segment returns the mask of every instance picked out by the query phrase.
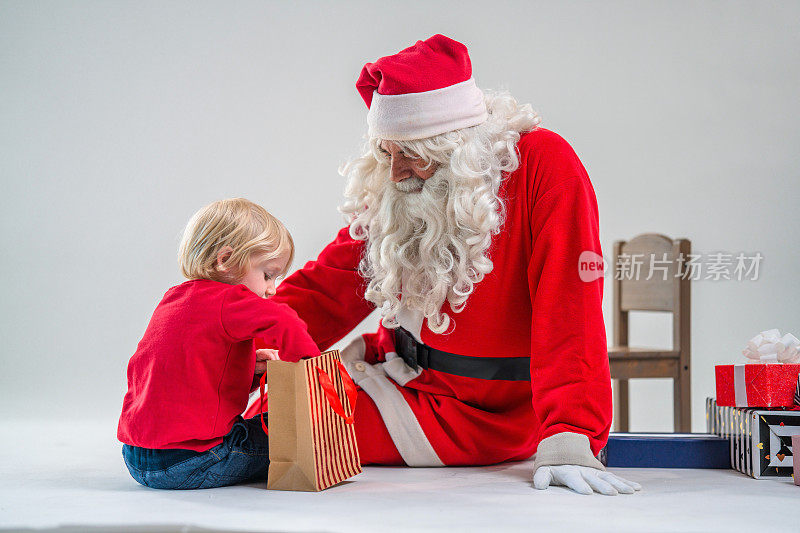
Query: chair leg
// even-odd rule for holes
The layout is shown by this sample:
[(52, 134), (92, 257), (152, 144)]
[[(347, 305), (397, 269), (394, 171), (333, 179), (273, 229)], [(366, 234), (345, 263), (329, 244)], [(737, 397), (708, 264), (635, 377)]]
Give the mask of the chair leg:
[(629, 432), (629, 397), (628, 380), (617, 379), (615, 382), (613, 404), (614, 402), (614, 427), (616, 432)]
[(691, 433), (691, 395), (689, 374), (681, 372), (680, 377), (674, 379), (673, 399), (674, 407), (674, 431), (677, 433)]

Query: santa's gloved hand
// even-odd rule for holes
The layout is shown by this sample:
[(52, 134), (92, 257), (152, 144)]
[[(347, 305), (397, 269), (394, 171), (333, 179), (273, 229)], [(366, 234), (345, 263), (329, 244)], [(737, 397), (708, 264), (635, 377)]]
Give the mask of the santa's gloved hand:
[(590, 467), (573, 465), (550, 465), (538, 467), (533, 477), (534, 488), (542, 490), (548, 488), (551, 484), (565, 486), (578, 493), (588, 495), (595, 491), (604, 495), (631, 494), (641, 489), (641, 485), (617, 476), (609, 472)]

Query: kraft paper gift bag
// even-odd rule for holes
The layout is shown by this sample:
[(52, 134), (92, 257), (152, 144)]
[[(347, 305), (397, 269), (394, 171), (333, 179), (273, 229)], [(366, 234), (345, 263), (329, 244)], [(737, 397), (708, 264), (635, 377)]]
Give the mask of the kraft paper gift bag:
[(269, 453), (268, 489), (303, 491), (321, 491), (362, 472), (353, 422), (353, 415), (357, 394), (355, 385), (340, 361), (339, 352), (334, 349), (317, 357), (296, 362), (268, 361), (266, 375), (269, 405), (268, 419)]

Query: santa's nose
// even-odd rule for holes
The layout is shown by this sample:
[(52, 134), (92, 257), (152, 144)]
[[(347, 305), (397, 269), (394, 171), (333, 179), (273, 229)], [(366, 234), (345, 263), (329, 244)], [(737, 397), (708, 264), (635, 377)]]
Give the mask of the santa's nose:
[(397, 183), (407, 178), (411, 177), (411, 171), (409, 167), (401, 162), (400, 159), (396, 157), (392, 157), (392, 161), (390, 169), (390, 178), (393, 182)]

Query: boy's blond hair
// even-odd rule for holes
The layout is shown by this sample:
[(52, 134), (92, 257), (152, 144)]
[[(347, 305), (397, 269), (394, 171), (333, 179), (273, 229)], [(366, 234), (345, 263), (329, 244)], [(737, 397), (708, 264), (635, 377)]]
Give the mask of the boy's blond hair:
[[(282, 223), (261, 206), (242, 198), (234, 198), (214, 202), (202, 208), (191, 217), (185, 229), (179, 248), (179, 262), (182, 273), (187, 279), (208, 279), (230, 283), (239, 279), (244, 275), (250, 257), (257, 253), (265, 253), (268, 259), (277, 258), (288, 250), (289, 256), (286, 268), (280, 275), (285, 275), (294, 257), (294, 245), (292, 237)], [(217, 267), (217, 254), (224, 246), (229, 246), (233, 251), (224, 264), (226, 272), (220, 271)]]

